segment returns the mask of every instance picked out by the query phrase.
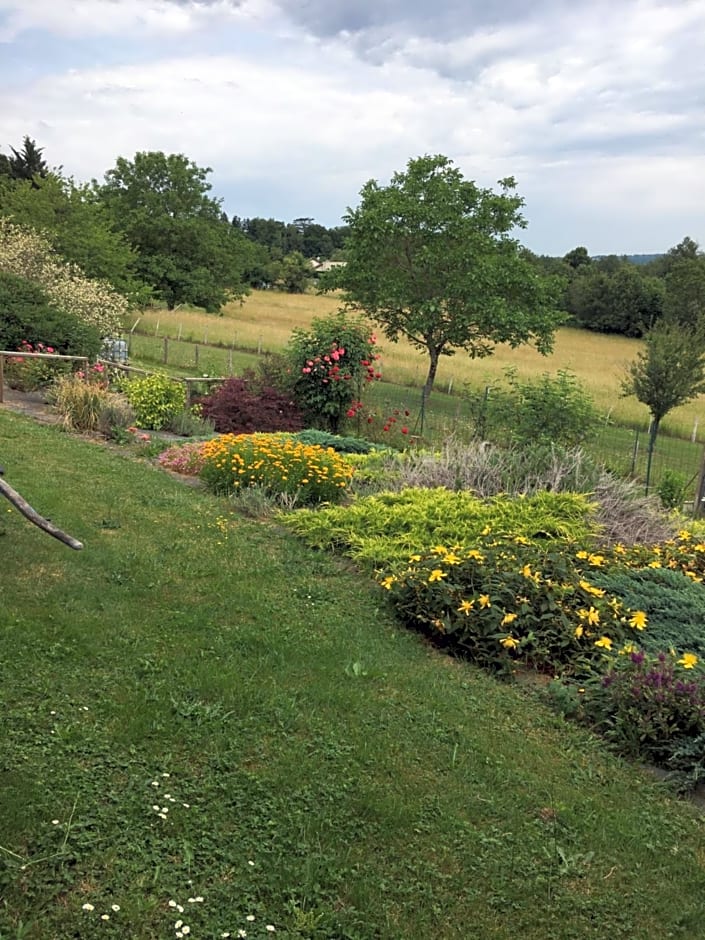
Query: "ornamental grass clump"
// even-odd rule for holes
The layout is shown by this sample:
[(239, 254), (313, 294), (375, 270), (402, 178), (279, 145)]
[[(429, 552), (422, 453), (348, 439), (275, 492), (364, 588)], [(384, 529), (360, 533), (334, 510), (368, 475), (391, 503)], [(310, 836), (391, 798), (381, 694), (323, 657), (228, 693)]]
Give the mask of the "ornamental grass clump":
[(95, 382), (77, 374), (58, 376), (52, 387), (51, 398), (55, 408), (61, 416), (64, 427), (78, 431), (94, 431), (99, 428), (101, 416), (113, 397), (102, 383)]
[(218, 493), (231, 494), (250, 487), (258, 487), (271, 496), (287, 495), (303, 505), (340, 501), (353, 474), (353, 468), (332, 449), (303, 444), (288, 435), (272, 434), (234, 435), (227, 433), (202, 444), (203, 465), (201, 477), (211, 489)]
[(432, 635), (442, 644), (482, 665), (498, 670), (510, 671), (517, 662), (553, 673), (586, 673), (598, 666), (609, 651), (631, 641), (647, 624), (643, 611), (633, 612), (590, 580), (591, 572), (605, 564), (604, 555), (573, 550), (564, 542), (541, 543), (522, 537), (496, 537), (488, 531), (471, 547), (437, 545), (430, 552), (411, 555), (407, 567), (381, 578), (380, 584), (389, 591), (391, 600), (403, 621)]

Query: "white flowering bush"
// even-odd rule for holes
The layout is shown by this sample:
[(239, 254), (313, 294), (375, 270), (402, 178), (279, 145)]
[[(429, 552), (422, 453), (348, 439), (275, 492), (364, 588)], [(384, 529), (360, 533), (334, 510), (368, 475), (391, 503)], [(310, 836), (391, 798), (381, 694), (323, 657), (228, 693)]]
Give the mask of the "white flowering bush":
[(34, 230), (17, 225), (7, 218), (0, 218), (0, 270), (29, 280), (39, 285), (53, 305), (97, 329), (103, 337), (115, 336), (119, 334), (129, 311), (129, 302), (107, 282), (88, 279), (76, 265), (63, 261), (44, 236)]

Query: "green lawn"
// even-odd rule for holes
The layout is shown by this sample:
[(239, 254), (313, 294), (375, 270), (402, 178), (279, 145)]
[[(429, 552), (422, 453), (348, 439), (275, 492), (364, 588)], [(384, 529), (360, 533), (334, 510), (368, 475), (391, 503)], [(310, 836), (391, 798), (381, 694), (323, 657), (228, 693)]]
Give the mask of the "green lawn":
[(396, 624), (378, 587), (337, 559), (309, 550), (274, 524), (232, 516), (226, 502), (184, 485), (124, 449), (106, 447), (0, 410), (0, 457), (8, 480), (41, 512), (85, 543), (84, 552), (73, 553), (0, 503), (0, 694), (3, 712), (0, 824), (0, 939), (175, 937), (177, 920), (186, 922), (192, 938), (231, 936), (375, 940), (475, 938), (658, 940), (701, 937), (705, 905), (705, 820), (692, 806), (670, 799), (649, 776), (611, 757), (598, 741), (549, 712), (529, 686), (507, 686), (434, 650)]

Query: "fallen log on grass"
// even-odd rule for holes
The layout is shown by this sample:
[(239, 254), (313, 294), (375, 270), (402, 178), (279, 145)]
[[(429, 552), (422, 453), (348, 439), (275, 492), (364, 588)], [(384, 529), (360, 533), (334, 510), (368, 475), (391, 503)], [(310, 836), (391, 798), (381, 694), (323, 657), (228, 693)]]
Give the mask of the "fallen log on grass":
[[(83, 543), (75, 539), (55, 526), (51, 521), (39, 515), (25, 499), (6, 482), (0, 478), (0, 494), (6, 497), (13, 506), (32, 523), (53, 537), (75, 550), (83, 549)], [(3, 472), (0, 467), (0, 477)]]

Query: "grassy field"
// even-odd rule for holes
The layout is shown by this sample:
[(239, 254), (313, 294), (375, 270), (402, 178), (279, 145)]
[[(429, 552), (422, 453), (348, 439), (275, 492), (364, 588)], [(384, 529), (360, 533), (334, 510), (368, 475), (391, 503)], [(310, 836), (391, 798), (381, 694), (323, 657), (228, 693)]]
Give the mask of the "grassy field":
[[(462, 354), (442, 358), (437, 383), (437, 389), (460, 391), (466, 383), (479, 390), (500, 382), (507, 367), (514, 367), (522, 377), (565, 370), (575, 374), (583, 387), (591, 394), (598, 408), (614, 422), (632, 427), (647, 427), (649, 411), (635, 399), (620, 397), (620, 382), (627, 364), (634, 359), (640, 347), (640, 341), (567, 328), (557, 331), (554, 353), (544, 358), (529, 346), (513, 350), (501, 347), (488, 359), (472, 361)], [(170, 312), (163, 310), (148, 311), (141, 315), (138, 328), (150, 335), (178, 337), (200, 343), (216, 343), (252, 351), (276, 351), (284, 347), (293, 327), (309, 325), (313, 317), (323, 316), (338, 309), (339, 299), (329, 296), (284, 294), (268, 291), (254, 291), (241, 303), (228, 304), (220, 316), (181, 310)], [(404, 342), (393, 344), (381, 338), (385, 380), (399, 385), (421, 387), (427, 370), (427, 358)], [(704, 399), (699, 400), (672, 411), (663, 424), (663, 432), (689, 437), (697, 423), (702, 425), (700, 438), (705, 440)]]
[(705, 820), (692, 806), (672, 800), (648, 775), (611, 757), (599, 742), (548, 711), (533, 687), (503, 684), (435, 651), (395, 623), (379, 588), (332, 557), (310, 551), (275, 525), (232, 515), (227, 503), (173, 479), (125, 448), (110, 448), (0, 410), (0, 452), (8, 480), (43, 513), (86, 544), (83, 553), (71, 552), (1, 504), (0, 695), (3, 710), (0, 821), (0, 937), (6, 940), (178, 937), (184, 922), (194, 940), (230, 936), (358, 940), (505, 938), (552, 940), (700, 938), (705, 914)]

